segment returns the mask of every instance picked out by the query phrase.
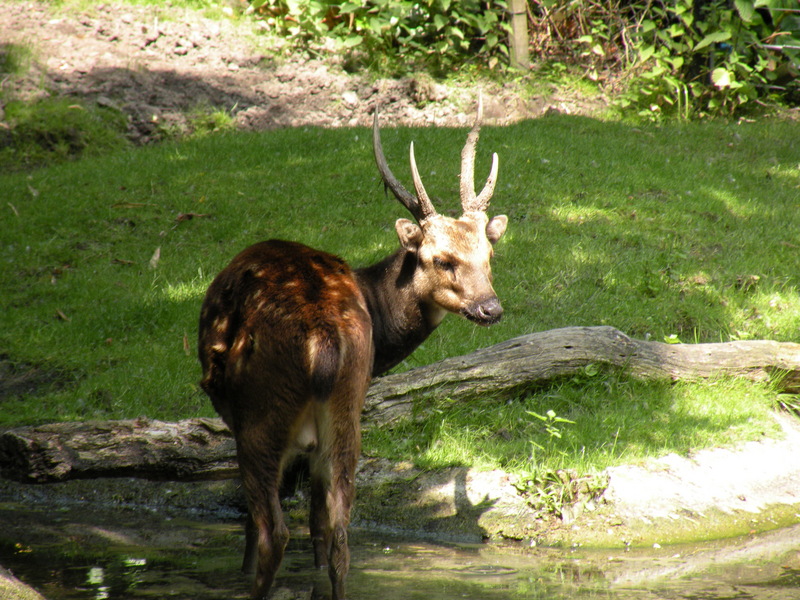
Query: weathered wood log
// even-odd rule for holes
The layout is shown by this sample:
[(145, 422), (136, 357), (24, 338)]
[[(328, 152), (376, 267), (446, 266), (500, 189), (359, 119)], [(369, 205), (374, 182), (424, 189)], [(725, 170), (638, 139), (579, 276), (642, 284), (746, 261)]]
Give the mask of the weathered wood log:
[[(501, 400), (558, 378), (572, 375), (590, 364), (607, 365), (638, 379), (695, 380), (719, 376), (745, 377), (757, 381), (772, 380), (780, 390), (800, 392), (800, 344), (765, 341), (751, 341), (705, 344), (670, 344), (632, 339), (613, 327), (572, 327), (521, 336), (468, 355), (446, 359), (435, 364), (376, 379), (368, 391), (363, 420), (364, 428), (388, 424), (409, 416), (414, 402), (426, 396), (448, 397), (457, 402), (488, 394)], [(54, 424), (8, 430), (0, 435), (0, 476), (21, 481), (55, 481), (80, 477), (125, 476), (183, 480), (232, 476), (236, 472), (235, 445), (231, 434), (219, 419), (195, 419), (173, 423), (145, 420)]]
[(0, 473), (4, 478), (26, 482), (46, 482), (80, 478), (125, 476), (164, 480), (188, 480), (230, 477), (237, 473), (235, 443), (231, 433), (220, 419), (192, 419), (171, 423), (144, 419), (77, 423), (56, 423), (33, 427), (23, 427), (4, 431), (0, 437)]
[(633, 339), (613, 327), (571, 327), (524, 335), (467, 355), (445, 359), (437, 363), (375, 380), (368, 393), (364, 416), (367, 422), (374, 425), (386, 424), (409, 415), (415, 399), (428, 395), (463, 400), (489, 394), (504, 399), (558, 378), (573, 375), (590, 364), (605, 365), (617, 368), (632, 377), (644, 380), (697, 380), (721, 376), (745, 377), (757, 381), (773, 380), (779, 389), (791, 392), (800, 391), (800, 344), (769, 341), (745, 341), (699, 344), (671, 344)]

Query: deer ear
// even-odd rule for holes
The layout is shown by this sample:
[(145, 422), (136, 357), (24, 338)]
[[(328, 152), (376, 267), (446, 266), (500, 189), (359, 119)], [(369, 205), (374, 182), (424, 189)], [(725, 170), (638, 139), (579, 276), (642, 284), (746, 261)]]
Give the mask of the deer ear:
[(499, 215), (492, 218), (486, 225), (486, 234), (491, 244), (495, 244), (502, 236), (506, 230), (508, 219), (506, 215)]
[(395, 226), (402, 247), (410, 251), (416, 251), (419, 247), (423, 238), (423, 233), (421, 228), (415, 223), (407, 219), (401, 218), (396, 221)]

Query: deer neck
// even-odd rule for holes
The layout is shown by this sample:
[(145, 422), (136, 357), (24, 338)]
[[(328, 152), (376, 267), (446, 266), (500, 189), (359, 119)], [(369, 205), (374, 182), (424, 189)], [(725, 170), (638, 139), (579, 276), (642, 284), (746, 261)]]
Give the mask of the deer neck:
[(423, 301), (417, 292), (416, 282), (419, 272), (417, 255), (402, 248), (394, 254), (374, 265), (356, 270), (356, 279), (368, 305), (373, 325), (373, 341), (375, 349), (373, 376), (386, 372), (410, 355), (437, 327), (445, 315), (444, 310)]

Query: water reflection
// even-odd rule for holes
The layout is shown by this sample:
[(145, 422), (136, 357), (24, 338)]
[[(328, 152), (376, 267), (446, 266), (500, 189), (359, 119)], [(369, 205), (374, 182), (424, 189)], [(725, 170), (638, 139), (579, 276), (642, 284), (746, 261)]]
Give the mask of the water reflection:
[[(347, 587), (349, 600), (500, 600), (575, 600), (787, 600), (800, 598), (800, 525), (756, 536), (688, 546), (632, 551), (616, 550), (552, 549), (425, 543), (353, 529), (352, 536), (352, 568)], [(165, 598), (200, 600), (247, 598), (249, 586), (238, 571), (243, 545), (243, 534), (240, 520), (191, 520), (163, 518), (154, 513), (118, 510), (106, 515), (74, 509), (49, 512), (0, 506), (0, 562), (51, 600), (127, 600)], [(306, 534), (299, 529), (293, 536), (276, 585), (275, 599), (282, 600), (317, 598), (330, 590), (326, 573), (313, 570), (310, 545)]]

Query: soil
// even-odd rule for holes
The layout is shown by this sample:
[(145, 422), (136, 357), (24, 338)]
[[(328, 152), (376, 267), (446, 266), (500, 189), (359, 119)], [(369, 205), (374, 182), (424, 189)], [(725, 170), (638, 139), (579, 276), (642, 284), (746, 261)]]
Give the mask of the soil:
[[(301, 52), (265, 29), (266, 25), (244, 18), (210, 19), (193, 10), (164, 7), (101, 4), (88, 6), (80, 12), (46, 3), (2, 0), (0, 4), (0, 59), (11, 43), (32, 50), (32, 68), (24, 75), (3, 80), (4, 97), (34, 98), (48, 95), (73, 97), (123, 111), (129, 118), (129, 136), (137, 145), (159, 140), (168, 132), (190, 131), (192, 111), (222, 110), (232, 116), (236, 127), (255, 130), (312, 125), (330, 127), (369, 125), (372, 112), (378, 103), (386, 124), (417, 126), (463, 126), (472, 121), (477, 91), (476, 87), (443, 83), (423, 75), (394, 79), (377, 79), (365, 72), (347, 73), (344, 57), (324, 48)], [(487, 123), (504, 124), (554, 111), (572, 114), (594, 114), (606, 107), (605, 97), (586, 98), (557, 89), (532, 97), (529, 82), (522, 76), (517, 82), (499, 83), (487, 80), (481, 82)]]

